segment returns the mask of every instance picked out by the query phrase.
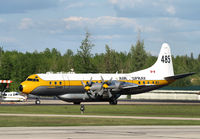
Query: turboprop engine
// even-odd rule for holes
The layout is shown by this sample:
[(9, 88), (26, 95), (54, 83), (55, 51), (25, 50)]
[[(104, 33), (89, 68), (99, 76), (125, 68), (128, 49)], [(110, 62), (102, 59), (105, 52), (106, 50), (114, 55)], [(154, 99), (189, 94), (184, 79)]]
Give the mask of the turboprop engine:
[[(124, 82), (117, 81), (113, 81), (112, 78), (110, 80), (106, 81), (105, 82), (102, 76), (101, 79), (101, 83), (97, 82), (93, 82), (92, 77), (88, 83), (87, 81), (86, 85), (82, 80), (82, 85), (84, 86), (85, 92), (85, 96), (88, 95), (94, 98), (100, 96), (101, 98), (104, 94), (108, 96), (108, 98), (111, 98), (113, 96), (111, 92), (115, 92), (120, 91), (121, 87), (124, 83)], [(85, 98), (86, 97), (82, 98), (85, 99)]]

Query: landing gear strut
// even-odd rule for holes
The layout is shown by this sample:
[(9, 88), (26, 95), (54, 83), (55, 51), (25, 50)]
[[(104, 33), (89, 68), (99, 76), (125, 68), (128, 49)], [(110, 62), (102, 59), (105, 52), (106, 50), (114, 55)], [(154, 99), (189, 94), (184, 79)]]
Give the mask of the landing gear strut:
[(36, 98), (35, 103), (37, 105), (39, 105), (41, 103), (39, 99), (40, 98)]
[(113, 100), (109, 101), (109, 104), (112, 105), (117, 105), (118, 100), (117, 102), (117, 100)]
[(75, 106), (76, 105), (80, 105), (82, 103), (80, 102), (73, 102)]

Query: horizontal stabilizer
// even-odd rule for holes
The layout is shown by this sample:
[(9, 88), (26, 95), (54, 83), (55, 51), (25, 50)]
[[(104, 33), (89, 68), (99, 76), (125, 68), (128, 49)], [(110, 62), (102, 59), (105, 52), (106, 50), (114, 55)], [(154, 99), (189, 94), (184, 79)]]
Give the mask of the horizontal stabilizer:
[(191, 75), (195, 74), (193, 71), (192, 73), (180, 74), (173, 76), (165, 77), (166, 80), (175, 80), (183, 78)]

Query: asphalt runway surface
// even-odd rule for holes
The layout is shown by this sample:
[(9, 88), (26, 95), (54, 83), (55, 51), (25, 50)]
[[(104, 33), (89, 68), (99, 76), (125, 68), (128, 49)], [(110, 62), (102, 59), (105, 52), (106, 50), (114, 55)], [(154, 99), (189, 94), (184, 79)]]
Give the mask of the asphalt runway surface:
[(37, 139), (47, 139), (45, 138), (52, 139), (103, 139), (101, 138), (108, 139), (134, 139), (132, 138), (139, 139), (199, 139), (200, 133), (200, 126), (73, 126), (69, 127), (1, 127), (0, 130), (0, 138), (3, 139)]
[[(157, 105), (164, 104), (162, 105), (169, 104), (181, 104), (179, 105), (187, 104), (185, 105), (193, 104), (197, 105), (200, 104), (200, 101), (191, 101), (175, 100), (119, 100), (118, 103), (118, 105), (140, 105), (159, 104)], [(57, 100), (49, 99), (41, 99), (41, 104), (39, 105), (75, 105), (71, 102), (66, 102), (61, 100), (55, 99)], [(24, 102), (6, 102), (0, 101), (0, 106), (7, 105), (35, 105), (35, 99), (29, 99), (28, 101)], [(109, 102), (83, 102), (80, 104), (91, 105), (109, 105)]]

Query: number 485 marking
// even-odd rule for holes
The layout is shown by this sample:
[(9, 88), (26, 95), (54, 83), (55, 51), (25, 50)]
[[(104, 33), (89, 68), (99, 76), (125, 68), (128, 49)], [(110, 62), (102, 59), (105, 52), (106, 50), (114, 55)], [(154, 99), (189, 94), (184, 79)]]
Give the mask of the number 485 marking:
[(166, 63), (170, 63), (171, 59), (170, 60), (170, 55), (163, 55), (161, 59), (161, 62)]

